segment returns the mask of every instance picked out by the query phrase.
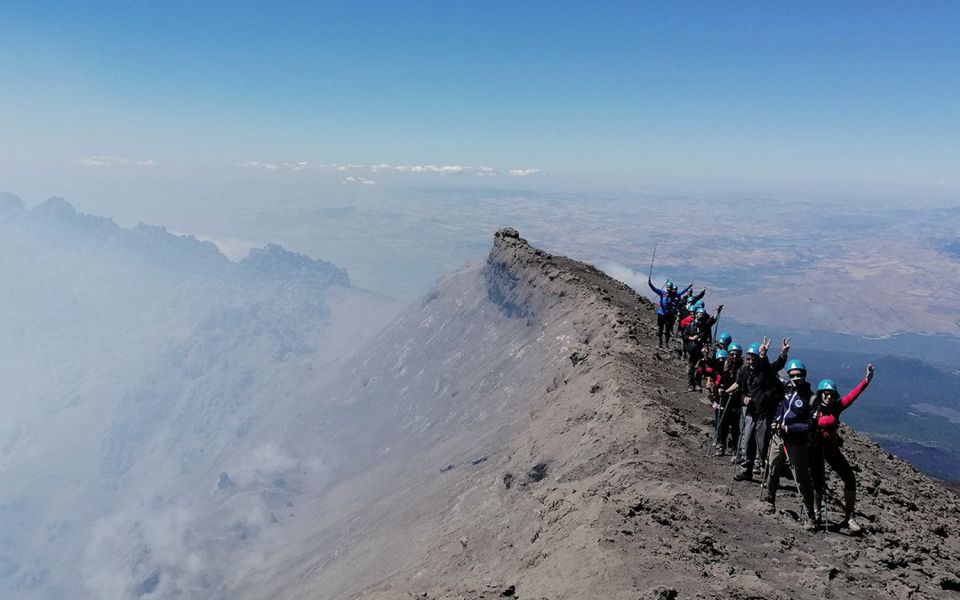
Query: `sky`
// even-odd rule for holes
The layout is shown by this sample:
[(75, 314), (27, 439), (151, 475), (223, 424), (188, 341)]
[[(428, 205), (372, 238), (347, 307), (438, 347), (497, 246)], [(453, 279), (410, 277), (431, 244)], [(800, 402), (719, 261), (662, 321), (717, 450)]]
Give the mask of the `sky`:
[(894, 189), (904, 194), (960, 193), (960, 4), (954, 2), (732, 3), (680, 2), (283, 2), (64, 2), (4, 0), (0, 7), (0, 188), (17, 193), (51, 187), (50, 196), (80, 181), (107, 186), (113, 179), (201, 182), (209, 179), (310, 172), (344, 184), (366, 186), (429, 181), (560, 188), (637, 190), (723, 187), (730, 190), (806, 186), (828, 191)]

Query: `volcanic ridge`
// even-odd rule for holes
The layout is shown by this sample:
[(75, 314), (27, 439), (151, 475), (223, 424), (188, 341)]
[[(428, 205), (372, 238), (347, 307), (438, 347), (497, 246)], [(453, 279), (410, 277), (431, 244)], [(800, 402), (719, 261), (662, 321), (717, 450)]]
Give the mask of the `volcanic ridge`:
[[(960, 505), (957, 496), (846, 426), (844, 451), (856, 471), (859, 484), (858, 517), (865, 531), (856, 537), (836, 528), (807, 534), (799, 524), (800, 500), (788, 480), (781, 487), (777, 515), (763, 515), (756, 483), (734, 483), (730, 461), (713, 457), (709, 410), (699, 395), (686, 392), (683, 366), (673, 354), (657, 350), (653, 304), (592, 266), (532, 248), (514, 229), (498, 230), (487, 261), (455, 272), (375, 339), (343, 381), (343, 392), (332, 401), (338, 416), (329, 418), (331, 438), (361, 460), (361, 446), (373, 442), (378, 450), (358, 469), (333, 474), (327, 495), (341, 498), (345, 514), (329, 518), (302, 548), (304, 554), (265, 570), (262, 581), (248, 580), (248, 598), (268, 592), (291, 598), (344, 597), (375, 599), (413, 598), (474, 600), (506, 597), (536, 599), (741, 598), (956, 598), (960, 585)], [(833, 476), (827, 516), (835, 525), (841, 515), (842, 484)]]

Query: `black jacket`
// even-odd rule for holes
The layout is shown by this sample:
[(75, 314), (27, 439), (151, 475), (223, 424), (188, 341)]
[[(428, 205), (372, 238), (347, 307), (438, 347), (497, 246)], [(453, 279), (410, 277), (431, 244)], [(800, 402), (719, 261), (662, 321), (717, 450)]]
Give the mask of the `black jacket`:
[(746, 388), (745, 395), (751, 397), (752, 415), (772, 417), (776, 410), (784, 393), (783, 385), (779, 378), (778, 373), (785, 366), (787, 358), (786, 354), (781, 353), (777, 360), (771, 363), (766, 357), (759, 357), (754, 362), (753, 368), (745, 365), (742, 370), (745, 374)]

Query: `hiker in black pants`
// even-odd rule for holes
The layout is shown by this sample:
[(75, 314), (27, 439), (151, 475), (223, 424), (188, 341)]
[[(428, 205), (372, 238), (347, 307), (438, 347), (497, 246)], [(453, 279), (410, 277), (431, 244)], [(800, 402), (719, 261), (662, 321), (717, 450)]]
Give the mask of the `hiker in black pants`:
[(696, 391), (698, 382), (697, 379), (699, 365), (703, 357), (703, 346), (700, 333), (701, 329), (699, 323), (703, 318), (704, 313), (701, 311), (685, 319), (686, 324), (682, 331), (683, 349), (688, 361), (687, 367), (688, 391)]
[[(689, 321), (688, 318), (693, 316), (697, 307), (704, 305), (701, 301), (707, 291), (705, 288), (697, 294), (692, 294), (692, 284), (688, 288), (687, 294), (681, 294), (680, 302), (678, 303), (677, 318), (677, 336), (682, 340), (682, 335), (683, 329)], [(681, 342), (681, 357), (687, 358), (686, 345)]]
[[(727, 439), (731, 438), (731, 444), (735, 446), (739, 440), (741, 412), (741, 395), (736, 387), (736, 383), (742, 364), (742, 360), (739, 356), (739, 345), (730, 344), (731, 351), (718, 350), (717, 354), (725, 352), (726, 356), (722, 363), (717, 395), (720, 413), (717, 424), (715, 456), (724, 456), (728, 446)], [(733, 448), (732, 452), (736, 453), (736, 448)]]
[(783, 394), (783, 387), (777, 374), (785, 365), (790, 347), (790, 338), (784, 338), (779, 358), (772, 363), (766, 358), (771, 340), (764, 338), (763, 343), (752, 343), (746, 354), (746, 362), (741, 371), (738, 385), (743, 394), (744, 422), (739, 451), (740, 461), (738, 470), (734, 477), (735, 481), (750, 481), (754, 475), (759, 476), (763, 469), (769, 438), (771, 420)]
[(648, 286), (659, 298), (657, 310), (658, 336), (658, 347), (662, 348), (664, 344), (664, 336), (668, 346), (679, 306), (681, 302), (680, 298), (692, 289), (692, 283), (682, 291), (678, 293), (675, 285), (672, 281), (667, 280), (663, 289), (660, 289), (653, 285), (651, 280), (648, 277)]
[[(692, 317), (687, 317), (683, 331), (684, 348), (688, 358), (688, 391), (702, 391), (702, 367), (705, 356), (704, 352), (709, 352), (712, 347), (712, 327), (718, 318), (706, 314), (704, 306), (700, 303)], [(718, 308), (718, 316), (723, 308), (722, 304)]]
[(844, 504), (845, 516), (839, 525), (845, 526), (853, 533), (860, 533), (861, 527), (854, 518), (856, 499), (856, 478), (852, 468), (842, 452), (843, 440), (839, 434), (840, 414), (850, 406), (871, 383), (874, 373), (874, 366), (868, 363), (866, 375), (859, 385), (841, 399), (835, 382), (830, 379), (824, 379), (819, 383), (817, 393), (819, 408), (818, 426), (813, 448), (812, 475), (814, 487), (814, 506), (817, 523), (823, 522), (821, 511), (825, 489), (825, 467), (828, 463), (844, 483)]
[(790, 379), (786, 386), (784, 396), (777, 406), (772, 425), (773, 437), (770, 443), (765, 497), (768, 512), (776, 513), (775, 500), (780, 478), (789, 469), (802, 496), (805, 517), (803, 521), (805, 529), (811, 531), (817, 529), (817, 520), (814, 513), (813, 488), (810, 475), (810, 441), (817, 422), (819, 406), (812, 388), (806, 380), (807, 369), (804, 363), (797, 359), (793, 359), (785, 366)]

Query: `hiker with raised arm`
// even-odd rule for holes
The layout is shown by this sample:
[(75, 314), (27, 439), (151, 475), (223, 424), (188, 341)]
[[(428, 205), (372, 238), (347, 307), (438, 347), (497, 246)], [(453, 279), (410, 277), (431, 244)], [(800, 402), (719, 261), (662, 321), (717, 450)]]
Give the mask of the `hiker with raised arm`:
[(782, 385), (777, 374), (785, 366), (790, 347), (790, 338), (784, 338), (779, 357), (772, 363), (768, 360), (767, 355), (771, 340), (765, 337), (762, 342), (751, 344), (746, 353), (746, 359), (738, 380), (738, 387), (743, 394), (744, 422), (739, 451), (740, 463), (733, 480), (740, 481), (749, 481), (762, 473), (766, 457), (771, 421), (782, 394)]
[(849, 529), (853, 533), (858, 533), (862, 530), (854, 517), (856, 498), (856, 478), (852, 468), (842, 452), (843, 441), (839, 434), (840, 414), (850, 406), (868, 387), (874, 375), (874, 366), (868, 363), (865, 377), (853, 390), (841, 399), (835, 382), (830, 379), (820, 380), (816, 394), (819, 408), (818, 427), (814, 440), (811, 469), (814, 489), (814, 502), (815, 516), (818, 523), (822, 522), (822, 510), (825, 487), (825, 465), (829, 464), (844, 483), (844, 504), (845, 516), (840, 525)]
[(814, 392), (810, 384), (806, 381), (807, 369), (802, 360), (792, 359), (785, 365), (789, 379), (785, 386), (785, 392), (776, 410), (771, 428), (773, 436), (770, 441), (765, 494), (763, 499), (767, 504), (767, 512), (776, 513), (776, 495), (780, 479), (789, 469), (802, 498), (803, 508), (801, 519), (806, 530), (812, 531), (817, 528), (814, 510), (813, 488), (810, 476), (810, 442), (817, 425), (817, 405)]
[(656, 288), (648, 276), (648, 285), (653, 292), (658, 295), (659, 299), (657, 309), (658, 341), (658, 347), (662, 348), (664, 344), (664, 338), (668, 346), (681, 300), (681, 296), (688, 293), (692, 288), (692, 284), (679, 293), (673, 281), (667, 280), (663, 289)]

